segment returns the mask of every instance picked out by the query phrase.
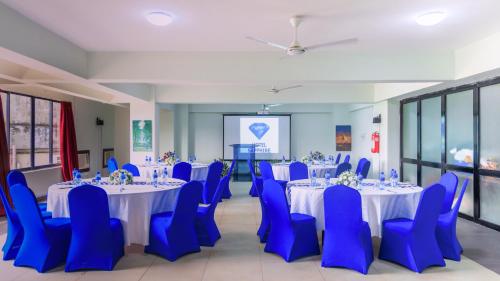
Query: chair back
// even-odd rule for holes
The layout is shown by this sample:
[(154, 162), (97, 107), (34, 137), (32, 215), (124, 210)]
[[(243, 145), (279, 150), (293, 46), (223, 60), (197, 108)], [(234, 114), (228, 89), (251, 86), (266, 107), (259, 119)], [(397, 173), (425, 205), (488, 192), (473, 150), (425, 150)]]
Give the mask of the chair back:
[(290, 181), (296, 180), (307, 179), (308, 179), (309, 175), (308, 174), (308, 169), (307, 165), (301, 162), (300, 162), (297, 161), (290, 164), (289, 169)]
[(221, 179), (216, 189), (212, 200), (209, 207), (210, 211), (211, 212), (215, 212), (217, 205), (221, 200), (224, 189), (229, 183), (230, 177), (231, 176), (227, 175)]
[(251, 175), (252, 181), (252, 183), (256, 190), (260, 200), (262, 199), (263, 186), (262, 182), (263, 181), (258, 179), (255, 173), (255, 170), (251, 160), (249, 158), (247, 161)]
[(270, 163), (266, 161), (262, 161), (259, 163), (259, 167), (262, 177), (262, 178), (264, 181), (269, 179), (273, 180), (275, 179), (273, 174), (272, 167)]
[(344, 159), (344, 163), (349, 163), (350, 161), (350, 156), (351, 155), (347, 154)]
[(47, 242), (42, 240), (45, 239), (45, 227), (40, 210), (37, 203), (36, 198), (33, 192), (26, 185), (20, 184), (14, 184), (10, 189), (11, 197), (20, 221), (22, 226), (24, 230), (24, 235), (27, 236), (33, 237), (33, 240), (40, 239), (40, 243), (45, 243)]
[(351, 166), (352, 167), (350, 163), (345, 163), (345, 162), (338, 165), (335, 174), (335, 178), (338, 178), (340, 174), (344, 173), (343, 172), (351, 170)]
[(181, 187), (177, 197), (173, 213), (172, 218), (171, 226), (174, 227), (193, 226), (199, 203), (201, 200), (202, 188), (202, 184), (198, 181), (191, 181), (186, 183)]
[(21, 171), (17, 170), (10, 170), (7, 176), (7, 183), (9, 187), (9, 188), (17, 184), (21, 184), (25, 186), (28, 186), (27, 181), (24, 175)]
[(173, 178), (184, 180), (184, 181), (189, 182), (191, 178), (191, 173), (192, 167), (190, 163), (184, 162), (178, 162), (180, 163), (176, 163), (173, 168), (172, 177)]
[(271, 220), (271, 224), (273, 228), (279, 229), (281, 231), (286, 231), (292, 229), (291, 218), (285, 192), (281, 185), (274, 180), (268, 179), (269, 180), (264, 180), (262, 197)]
[(233, 159), (229, 168), (227, 175), (229, 175), (229, 180), (232, 176), (232, 174), (235, 164), (236, 164), (236, 160), (234, 159)]
[(117, 170), (118, 170), (118, 164), (115, 158), (114, 157), (110, 157), (107, 162), (107, 166), (108, 166), (107, 168), (110, 174)]
[(340, 162), (341, 157), (341, 153), (338, 153), (335, 161), (335, 165), (338, 165)]
[(210, 164), (208, 168), (208, 172), (206, 180), (204, 184), (203, 195), (204, 203), (210, 203), (214, 199), (214, 195), (219, 184), (221, 179), (221, 175), (223, 168), (223, 163), (219, 161), (215, 161)]
[(459, 208), (460, 210), (461, 203), (465, 194), (466, 190), (469, 180), (467, 177), (463, 182), (461, 190), (459, 195), (452, 209), (453, 214), (455, 218), (458, 216)]
[(325, 226), (325, 230), (334, 232), (335, 233), (345, 233), (346, 231), (359, 229), (363, 223), (361, 203), (361, 197), (358, 191), (344, 185), (336, 185), (328, 188), (324, 192), (324, 204)]
[(367, 178), (368, 176), (369, 170), (371, 163), (370, 161), (365, 158), (361, 158), (358, 163), (356, 170), (356, 175), (360, 175), (364, 178)]
[(138, 177), (140, 176), (140, 172), (137, 166), (134, 165), (130, 163), (127, 163), (122, 166), (122, 169), (126, 170), (131, 173), (134, 177)]
[(450, 211), (452, 206), (456, 191), (458, 184), (458, 178), (455, 174), (451, 172), (447, 172), (441, 176), (439, 183), (444, 186), (446, 191), (445, 196), (441, 210), (441, 213), (445, 213)]
[(80, 244), (86, 245), (95, 249), (110, 250), (112, 238), (110, 223), (109, 207), (108, 202), (108, 197), (106, 193), (102, 188), (86, 184), (71, 189), (68, 195), (68, 201), (71, 221), (72, 235), (72, 240)]
[(418, 233), (434, 232), (440, 214), (442, 203), (444, 199), (445, 193), (445, 188), (441, 184), (437, 183), (426, 188), (422, 191), (417, 209), (413, 223), (413, 229)]
[(0, 200), (1, 200), (4, 207), (5, 213), (7, 217), (8, 221), (12, 219), (14, 215), (14, 211), (10, 205), (10, 204), (7, 197), (3, 187), (4, 186), (0, 185)]

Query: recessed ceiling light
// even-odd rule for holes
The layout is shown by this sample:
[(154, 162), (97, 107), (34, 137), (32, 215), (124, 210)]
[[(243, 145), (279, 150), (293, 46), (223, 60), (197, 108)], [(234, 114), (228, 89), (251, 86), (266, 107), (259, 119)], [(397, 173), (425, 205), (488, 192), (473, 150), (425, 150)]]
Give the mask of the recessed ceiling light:
[(150, 12), (147, 14), (146, 15), (146, 19), (152, 24), (158, 26), (165, 26), (169, 24), (173, 21), (173, 17), (169, 14), (165, 12), (161, 11), (153, 11), (155, 12)]
[(439, 23), (446, 17), (446, 13), (442, 11), (431, 11), (433, 12), (428, 12), (417, 16), (416, 21), (419, 25), (426, 26), (431, 26), (435, 25)]

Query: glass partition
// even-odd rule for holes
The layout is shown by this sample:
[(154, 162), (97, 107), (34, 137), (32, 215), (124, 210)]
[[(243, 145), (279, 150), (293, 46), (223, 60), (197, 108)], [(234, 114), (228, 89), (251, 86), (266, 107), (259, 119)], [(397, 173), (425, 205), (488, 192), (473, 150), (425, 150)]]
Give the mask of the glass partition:
[(446, 131), (447, 163), (460, 166), (473, 167), (473, 119), (473, 90), (446, 95)]
[(437, 168), (422, 166), (421, 175), (421, 186), (423, 187), (427, 187), (431, 185), (432, 184), (439, 182), (441, 174), (441, 169)]
[(404, 163), (403, 166), (403, 176), (402, 181), (405, 182), (409, 182), (415, 184), (417, 184), (417, 166), (416, 164)]
[(423, 161), (435, 162), (437, 163), (441, 162), (441, 97), (431, 98), (422, 100), (421, 105), (421, 155)]
[(403, 157), (408, 158), (417, 159), (417, 134), (418, 130), (417, 107), (417, 102), (412, 102), (403, 105)]
[(500, 102), (500, 85), (489, 86), (481, 88), (480, 101), (481, 114), (480, 123), (481, 132), (480, 139), (480, 168), (491, 170), (500, 170), (499, 162), (500, 158), (500, 112), (499, 108)]

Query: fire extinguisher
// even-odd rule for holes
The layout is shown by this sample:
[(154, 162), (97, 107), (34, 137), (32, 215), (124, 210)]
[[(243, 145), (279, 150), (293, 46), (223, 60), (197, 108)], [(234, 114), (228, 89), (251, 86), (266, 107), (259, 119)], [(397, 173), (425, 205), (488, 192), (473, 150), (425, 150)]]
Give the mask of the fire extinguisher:
[(372, 133), (371, 137), (372, 145), (371, 152), (374, 153), (379, 153), (380, 151), (380, 137), (379, 132), (376, 131)]

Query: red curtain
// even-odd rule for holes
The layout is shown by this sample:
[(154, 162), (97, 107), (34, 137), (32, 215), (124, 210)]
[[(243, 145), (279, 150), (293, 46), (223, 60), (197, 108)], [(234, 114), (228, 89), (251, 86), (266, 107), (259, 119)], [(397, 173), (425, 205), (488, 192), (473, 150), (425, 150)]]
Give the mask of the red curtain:
[[(10, 200), (9, 191), (6, 182), (6, 177), (10, 169), (9, 156), (9, 152), (7, 144), (6, 128), (5, 123), (3, 110), (2, 101), (0, 97), (0, 183), (6, 195), (8, 200)], [(0, 214), (1, 216), (5, 215), (5, 211), (3, 205), (0, 204)]]
[(62, 173), (62, 177), (64, 181), (68, 181), (72, 179), (72, 172), (74, 168), (78, 168), (77, 148), (75, 128), (73, 115), (72, 108), (72, 104), (69, 102), (61, 102), (60, 125), (60, 150)]

